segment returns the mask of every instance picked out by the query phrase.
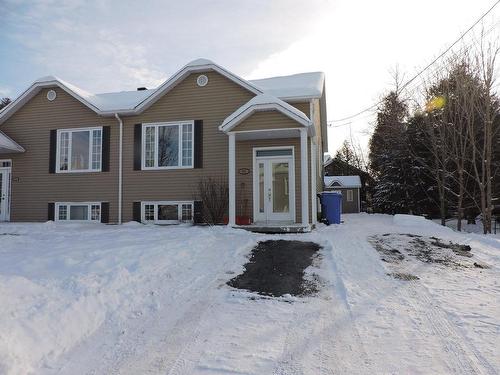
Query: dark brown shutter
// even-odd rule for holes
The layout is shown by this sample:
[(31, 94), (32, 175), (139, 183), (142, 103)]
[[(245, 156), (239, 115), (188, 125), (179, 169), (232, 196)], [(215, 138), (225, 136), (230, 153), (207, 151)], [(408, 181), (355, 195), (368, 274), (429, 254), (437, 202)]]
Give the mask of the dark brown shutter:
[(194, 123), (194, 168), (203, 168), (203, 120), (195, 120)]
[(104, 126), (102, 130), (102, 163), (101, 170), (104, 172), (109, 172), (110, 166), (110, 126)]
[(202, 201), (194, 201), (193, 214), (193, 222), (196, 224), (200, 224), (204, 222), (203, 217), (203, 205)]
[(101, 202), (101, 223), (109, 223), (109, 202)]
[(133, 202), (133, 220), (139, 222), (141, 222), (141, 202)]
[(57, 130), (53, 129), (55, 130), (50, 130), (50, 137), (49, 158), (49, 173), (55, 173), (56, 169), (56, 165), (57, 145)]
[(141, 170), (142, 168), (142, 124), (135, 124), (134, 127), (134, 170)]
[(48, 221), (54, 221), (55, 215), (55, 203), (48, 203)]

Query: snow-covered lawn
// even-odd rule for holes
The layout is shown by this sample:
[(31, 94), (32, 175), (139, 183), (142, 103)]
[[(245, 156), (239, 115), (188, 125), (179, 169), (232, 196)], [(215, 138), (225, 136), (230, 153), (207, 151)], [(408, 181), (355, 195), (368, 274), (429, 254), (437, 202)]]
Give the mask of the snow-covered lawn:
[[(345, 223), (337, 226), (321, 226), (310, 234), (273, 236), (254, 234), (224, 227), (206, 228), (183, 226), (161, 227), (127, 224), (123, 226), (34, 224), (0, 224), (0, 374), (282, 374), (477, 373), (500, 373), (500, 241), (497, 237), (458, 233), (414, 218), (359, 214), (344, 216)], [(314, 241), (323, 246), (320, 262), (309, 270), (321, 277), (320, 291), (316, 296), (272, 298), (230, 288), (225, 282), (241, 272), (252, 248), (258, 241), (276, 238)], [(415, 234), (472, 246), (473, 260), (492, 268), (458, 267), (427, 263), (408, 256), (401, 265), (384, 262), (369, 240), (387, 233)], [(395, 271), (394, 266), (418, 275), (418, 280), (406, 281), (387, 275)]]

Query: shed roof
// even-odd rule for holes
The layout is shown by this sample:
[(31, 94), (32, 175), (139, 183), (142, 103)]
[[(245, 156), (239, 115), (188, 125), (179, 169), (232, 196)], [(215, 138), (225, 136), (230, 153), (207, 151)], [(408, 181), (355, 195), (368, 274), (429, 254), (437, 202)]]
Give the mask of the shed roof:
[(324, 179), (324, 183), (326, 187), (332, 187), (336, 183), (341, 185), (337, 187), (346, 188), (359, 188), (362, 186), (360, 176), (356, 175), (357, 176), (325, 176)]

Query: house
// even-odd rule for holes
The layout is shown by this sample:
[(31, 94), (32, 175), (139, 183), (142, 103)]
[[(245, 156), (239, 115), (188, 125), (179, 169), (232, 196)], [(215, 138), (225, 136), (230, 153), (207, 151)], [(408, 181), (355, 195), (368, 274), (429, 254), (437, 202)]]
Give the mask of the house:
[(360, 211), (371, 211), (371, 203), (372, 189), (374, 185), (374, 181), (369, 173), (337, 157), (333, 158), (329, 157), (324, 162), (324, 176), (359, 176), (361, 181), (360, 196)]
[(253, 224), (268, 226), (289, 225), (306, 231), (316, 223), (316, 192), (322, 189), (322, 155), (327, 149), (324, 73), (307, 73), (248, 81), (209, 60), (199, 59), (189, 63), (155, 89), (93, 94), (53, 76), (38, 79), (14, 101), (0, 112), (0, 174), (1, 192), (0, 221), (82, 221), (118, 223), (134, 220), (142, 222), (166, 223), (199, 220), (204, 205), (195, 191), (200, 179), (217, 176), (227, 182), (229, 197), (227, 213), (229, 224), (235, 226), (237, 214), (249, 217)]
[(361, 181), (360, 176), (324, 176), (325, 191), (339, 191), (342, 195), (342, 213), (359, 213), (361, 208), (360, 197)]

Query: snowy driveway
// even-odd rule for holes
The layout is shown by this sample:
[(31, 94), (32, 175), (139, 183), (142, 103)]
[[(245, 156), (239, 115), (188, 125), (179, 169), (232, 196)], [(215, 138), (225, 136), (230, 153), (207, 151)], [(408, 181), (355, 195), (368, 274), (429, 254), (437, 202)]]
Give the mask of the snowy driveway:
[[(345, 215), (346, 223), (340, 226), (322, 227), (310, 234), (281, 236), (259, 235), (226, 228), (153, 227), (130, 224), (120, 227), (106, 226), (65, 226), (50, 224), (1, 224), (0, 229), (0, 374), (21, 374), (330, 374), (421, 373), (494, 374), (500, 372), (500, 241), (493, 237), (459, 234), (430, 223), (416, 226), (413, 220), (394, 222), (390, 215)], [(227, 287), (226, 282), (240, 272), (252, 247), (261, 240), (281, 237), (314, 241), (323, 246), (320, 267), (310, 269), (322, 279), (321, 291), (317, 296), (301, 298), (266, 298)], [(411, 271), (418, 273), (419, 280), (405, 281), (388, 276), (389, 269), (367, 240), (369, 236), (386, 233), (414, 233), (471, 245), (476, 260), (491, 265), (490, 269), (454, 269), (432, 264), (414, 263)]]

